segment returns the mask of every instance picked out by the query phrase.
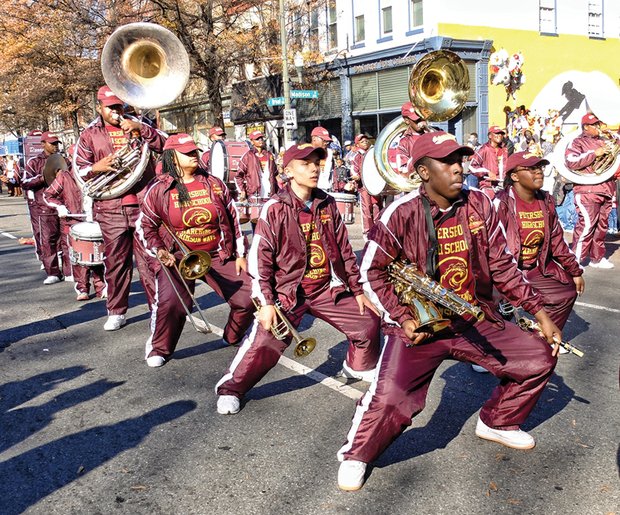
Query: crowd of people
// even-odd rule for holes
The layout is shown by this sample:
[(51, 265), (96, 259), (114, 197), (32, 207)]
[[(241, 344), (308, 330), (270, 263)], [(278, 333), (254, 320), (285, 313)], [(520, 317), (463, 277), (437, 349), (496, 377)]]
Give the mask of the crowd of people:
[[(45, 166), (59, 151), (60, 139), (50, 131), (42, 134), (43, 153), (27, 162), (19, 183), (26, 193), (37, 251), (49, 285), (68, 279), (76, 283), (77, 300), (88, 300), (91, 280), (97, 297), (105, 299), (108, 317), (102, 329), (115, 332), (125, 325), (134, 259), (151, 314), (150, 332), (145, 341), (145, 362), (153, 369), (170, 362), (191, 312), (196, 278), (204, 280), (231, 307), (222, 339), (239, 350), (217, 385), (217, 413), (230, 416), (241, 409), (244, 395), (273, 368), (293, 337), (276, 333), (282, 317), (296, 328), (305, 312), (325, 321), (346, 335), (349, 347), (342, 368), (343, 377), (370, 382), (370, 388), (358, 404), (344, 445), (339, 452), (338, 487), (351, 491), (363, 487), (367, 467), (411, 424), (411, 419), (422, 410), (433, 373), (446, 358), (479, 365), (502, 380), (480, 412), (475, 435), (519, 450), (535, 446), (534, 437), (520, 429), (538, 400), (556, 365), (563, 329), (578, 294), (584, 292), (583, 265), (611, 269), (604, 244), (613, 193), (611, 178), (600, 186), (574, 186), (578, 220), (571, 250), (565, 240), (553, 197), (542, 190), (544, 167), (549, 164), (527, 131), (508, 148), (505, 128), (490, 126), (487, 142), (480, 146), (473, 134), (463, 146), (450, 134), (432, 128), (409, 101), (400, 109), (405, 126), (398, 148), (394, 173), (419, 180), (420, 188), (389, 200), (370, 194), (363, 185), (363, 158), (372, 147), (369, 135), (359, 133), (340, 150), (325, 127), (314, 127), (308, 143), (295, 143), (277, 156), (265, 148), (265, 133), (253, 130), (248, 136), (251, 145), (241, 158), (232, 182), (223, 181), (189, 134), (166, 134), (137, 117), (126, 114), (123, 102), (106, 85), (98, 90), (97, 118), (88, 126), (53, 177), (46, 177)], [(450, 291), (482, 316), (462, 315), (452, 307), (438, 307), (438, 318), (427, 324), (392, 275), (397, 266), (407, 266)], [(587, 175), (594, 173), (593, 162), (608, 153), (609, 136), (601, 130), (602, 122), (590, 112), (581, 119), (583, 132), (567, 149), (566, 166)], [(102, 183), (116, 172), (120, 153), (147, 148), (152, 152), (134, 181), (111, 197), (85, 194), (84, 184)], [(104, 263), (59, 262), (58, 254), (71, 254), (70, 230), (84, 217), (100, 227)], [(366, 244), (360, 261), (355, 256), (339, 205), (331, 193), (359, 195), (362, 230)], [(526, 333), (498, 310), (500, 300), (530, 313), (536, 320), (541, 334)], [(253, 219), (251, 245), (243, 230), (239, 211), (259, 198), (261, 209)], [(208, 272), (190, 277), (177, 265), (191, 256), (208, 263)], [(220, 126), (209, 130), (212, 143), (225, 137)]]

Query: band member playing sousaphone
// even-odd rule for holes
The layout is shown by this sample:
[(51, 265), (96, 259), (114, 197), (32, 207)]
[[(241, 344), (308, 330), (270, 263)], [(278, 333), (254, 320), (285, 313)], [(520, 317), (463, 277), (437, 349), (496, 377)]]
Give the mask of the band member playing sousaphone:
[(58, 258), (59, 242), (61, 236), (59, 219), (56, 209), (47, 205), (42, 197), (45, 189), (51, 182), (47, 183), (43, 172), (48, 159), (58, 154), (60, 141), (56, 134), (49, 132), (43, 132), (41, 136), (41, 142), (43, 146), (43, 152), (27, 161), (22, 181), (22, 186), (26, 193), (35, 242), (40, 252), (40, 257), (47, 276), (43, 283), (47, 285), (62, 281), (62, 273)]
[[(479, 191), (463, 190), (463, 156), (474, 154), (472, 149), (458, 144), (455, 137), (442, 131), (421, 135), (414, 147), (412, 160), (422, 183), (420, 188), (395, 201), (385, 210), (369, 235), (360, 269), (368, 297), (384, 310), (383, 330), (385, 343), (372, 386), (359, 403), (345, 444), (337, 454), (341, 463), (338, 475), (338, 486), (344, 490), (358, 490), (363, 486), (367, 464), (374, 462), (398, 435), (411, 425), (412, 418), (424, 408), (426, 394), (435, 371), (444, 359), (454, 359), (483, 365), (502, 380), (480, 412), (476, 428), (476, 436), (518, 449), (529, 449), (535, 446), (534, 438), (519, 428), (534, 407), (554, 369), (558, 350), (532, 334), (525, 333), (514, 324), (503, 322), (492, 296), (494, 287), (513, 303), (534, 314), (548, 343), (562, 335), (543, 307), (545, 301), (525, 280), (512, 255), (506, 251), (506, 241), (496, 213), (488, 197)], [(469, 303), (482, 309), (485, 318), (443, 311), (450, 325), (432, 334), (417, 331), (419, 324), (410, 307), (402, 303), (390, 278), (389, 270), (395, 263), (403, 261), (415, 264), (418, 269)]]
[[(135, 233), (135, 224), (139, 214), (139, 204), (148, 183), (155, 176), (152, 157), (148, 162), (140, 179), (127, 192), (113, 198), (94, 198), (93, 203), (94, 219), (99, 223), (104, 241), (105, 267), (105, 277), (108, 288), (107, 306), (108, 318), (103, 329), (111, 331), (120, 329), (126, 322), (125, 318), (132, 277), (134, 255), (149, 306), (153, 304), (155, 296), (154, 279), (149, 256)], [(115, 154), (129, 146), (133, 149), (147, 142), (151, 151), (160, 153), (166, 140), (166, 134), (134, 118), (124, 118), (124, 104), (108, 86), (102, 86), (97, 93), (97, 111), (99, 115), (82, 133), (76, 145), (73, 158), (74, 170), (85, 180), (93, 179), (100, 174), (109, 174), (115, 171), (116, 161)], [(134, 138), (137, 132), (139, 139)]]
[(419, 136), (429, 131), (428, 123), (416, 110), (415, 106), (410, 102), (405, 102), (401, 108), (401, 115), (407, 127), (406, 131), (398, 142), (397, 152), (397, 160), (399, 161), (401, 173), (407, 173), (407, 165), (412, 154), (413, 148)]
[[(146, 194), (138, 224), (138, 232), (146, 248), (157, 257), (161, 264), (156, 274), (157, 298), (152, 310), (151, 335), (147, 342), (145, 359), (149, 367), (163, 366), (171, 358), (180, 337), (193, 299), (181, 281), (185, 280), (192, 292), (195, 286), (195, 280), (182, 278), (180, 273), (166, 273), (165, 267), (173, 267), (184, 252), (179, 243), (190, 251), (202, 251), (211, 255), (210, 270), (202, 278), (221, 297), (227, 301), (231, 309), (224, 331), (224, 340), (232, 346), (240, 342), (253, 320), (255, 308), (250, 293), (250, 278), (246, 271), (247, 242), (241, 230), (235, 206), (227, 187), (222, 181), (199, 167), (198, 149), (192, 137), (186, 134), (176, 134), (167, 139), (162, 157), (162, 172), (150, 186)], [(185, 305), (180, 303), (179, 294)]]
[[(609, 269), (615, 266), (606, 258), (605, 239), (607, 232), (609, 215), (612, 208), (612, 199), (615, 193), (616, 185), (615, 179), (612, 175), (610, 178), (597, 184), (574, 184), (574, 198), (577, 214), (577, 221), (573, 235), (573, 250), (579, 262), (585, 265), (589, 257), (589, 267)], [(565, 157), (565, 163), (568, 168), (584, 176), (591, 176), (597, 173), (596, 162), (615, 152), (617, 154), (620, 149), (620, 141), (616, 135), (602, 131), (602, 122), (591, 112), (582, 117), (581, 123), (583, 132), (573, 140), (566, 150)]]
[[(344, 376), (370, 381), (374, 375), (374, 369), (379, 356), (379, 320), (374, 306), (368, 301), (361, 288), (359, 271), (346, 228), (333, 198), (317, 188), (321, 159), (325, 158), (325, 150), (308, 144), (291, 146), (284, 154), (283, 161), (284, 172), (291, 179), (281, 191), (267, 202), (261, 213), (253, 240), (248, 264), (252, 277), (252, 292), (260, 306), (258, 319), (233, 360), (229, 369), (216, 386), (218, 396), (217, 411), (221, 414), (233, 414), (239, 412), (241, 399), (276, 363), (293, 338), (293, 331), (278, 337), (275, 328), (283, 321), (280, 312), (293, 329), (298, 326), (304, 313), (308, 312), (332, 325), (344, 333), (350, 342), (343, 370)], [(300, 351), (297, 355), (304, 355), (311, 351), (311, 346), (306, 352)]]

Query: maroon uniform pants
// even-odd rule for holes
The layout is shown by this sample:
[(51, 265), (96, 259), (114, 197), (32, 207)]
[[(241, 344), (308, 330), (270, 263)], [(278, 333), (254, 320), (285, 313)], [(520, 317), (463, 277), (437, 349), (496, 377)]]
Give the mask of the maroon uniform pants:
[[(227, 343), (234, 345), (240, 342), (253, 321), (255, 308), (251, 296), (251, 277), (243, 270), (238, 277), (236, 273), (235, 258), (222, 263), (218, 257), (212, 260), (211, 268), (204, 278), (205, 282), (221, 297), (227, 301), (231, 309), (227, 323), (224, 329), (224, 338)], [(156, 297), (151, 316), (151, 329), (152, 333), (146, 344), (146, 357), (159, 355), (167, 359), (173, 354), (185, 324), (187, 313), (179, 301), (168, 276), (161, 266), (156, 275)], [(181, 282), (180, 276), (174, 269), (168, 268), (170, 275), (188, 310), (192, 310), (192, 301), (186, 289)], [(195, 286), (195, 280), (185, 281), (193, 293)]]
[(109, 315), (118, 315), (125, 314), (128, 308), (128, 301), (133, 271), (133, 255), (135, 257), (140, 279), (145, 291), (149, 307), (153, 305), (155, 295), (154, 278), (154, 260), (150, 258), (135, 232), (135, 223), (139, 214), (139, 206), (124, 206), (120, 212), (100, 211), (95, 213), (95, 219), (99, 224), (102, 232), (104, 243), (104, 252), (105, 280), (108, 287), (107, 309)]
[(387, 335), (383, 352), (380, 359), (376, 378), (363, 398), (359, 401), (345, 445), (337, 452), (340, 461), (350, 459), (369, 463), (376, 460), (390, 444), (410, 425), (413, 417), (422, 411), (430, 383), (436, 370), (445, 359), (453, 359), (479, 364), (498, 377), (501, 381), (480, 411), (480, 419), (491, 428), (515, 429), (524, 422), (534, 407), (554, 369), (557, 360), (551, 354), (552, 348), (538, 336), (526, 333), (513, 324), (507, 322), (504, 330), (487, 321), (482, 321), (460, 334), (428, 341), (413, 347), (406, 347), (407, 339), (403, 336)]
[(540, 269), (537, 267), (531, 270), (524, 271), (526, 278), (542, 296), (544, 300), (544, 308), (554, 323), (562, 330), (567, 321), (577, 298), (576, 287), (571, 277), (570, 283), (565, 284), (553, 277), (546, 277), (541, 273)]
[(362, 230), (364, 235), (368, 234), (383, 207), (382, 198), (370, 195), (365, 188), (359, 188), (362, 222)]
[(41, 212), (35, 207), (31, 206), (30, 211), (31, 220), (35, 242), (38, 250), (38, 254), (41, 261), (48, 276), (62, 276), (58, 255), (60, 248), (60, 243), (61, 235), (59, 217), (53, 213)]
[[(366, 371), (375, 368), (379, 354), (379, 318), (368, 309), (365, 315), (360, 315), (358, 303), (351, 294), (344, 294), (335, 303), (328, 288), (326, 288), (310, 299), (306, 299), (285, 315), (294, 327), (298, 326), (304, 313), (308, 312), (314, 316), (325, 321), (346, 335), (349, 341), (346, 363), (355, 371)], [(217, 395), (233, 395), (240, 398), (263, 378), (277, 363), (280, 357), (293, 339), (289, 336), (283, 340), (277, 340), (270, 331), (266, 331), (257, 320), (250, 333), (241, 346), (227, 372), (216, 386)]]
[(593, 193), (576, 193), (574, 198), (577, 214), (577, 221), (573, 235), (573, 250), (579, 263), (583, 263), (589, 256), (594, 263), (600, 261), (605, 255), (605, 239), (608, 227), (608, 220), (612, 207), (612, 201), (610, 197), (604, 195)]

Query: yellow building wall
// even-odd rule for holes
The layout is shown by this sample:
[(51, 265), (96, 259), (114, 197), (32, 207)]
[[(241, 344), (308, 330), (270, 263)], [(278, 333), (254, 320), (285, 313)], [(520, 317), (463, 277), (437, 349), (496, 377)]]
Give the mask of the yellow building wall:
[(506, 92), (503, 85), (493, 85), (489, 83), (489, 123), (503, 125), (505, 120), (504, 109), (506, 105), (513, 109), (520, 105), (529, 106), (547, 82), (560, 73), (572, 70), (586, 72), (599, 71), (608, 75), (617, 86), (620, 82), (620, 38), (602, 40), (592, 39), (585, 36), (568, 35), (550, 36), (541, 36), (539, 32), (486, 27), (439, 24), (439, 35), (456, 39), (481, 40), (493, 40), (493, 51), (503, 48), (509, 53), (521, 52), (524, 58), (523, 72), (527, 80), (515, 94), (515, 100), (511, 97), (506, 102)]

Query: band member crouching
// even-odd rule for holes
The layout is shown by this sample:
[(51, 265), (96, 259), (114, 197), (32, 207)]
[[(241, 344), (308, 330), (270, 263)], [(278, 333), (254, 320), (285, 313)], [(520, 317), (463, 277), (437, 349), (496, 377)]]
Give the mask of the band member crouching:
[[(250, 278), (246, 271), (246, 258), (247, 242), (241, 231), (234, 202), (224, 182), (198, 167), (198, 149), (192, 137), (186, 134), (176, 134), (167, 139), (162, 157), (163, 171), (150, 186), (145, 197), (137, 228), (146, 248), (156, 255), (164, 266), (173, 267), (183, 254), (163, 225), (164, 223), (189, 250), (202, 250), (212, 254), (211, 269), (202, 279), (221, 297), (227, 301), (231, 308), (223, 339), (232, 346), (240, 342), (253, 320), (254, 307), (250, 293)], [(151, 327), (152, 333), (146, 344), (146, 362), (149, 367), (161, 367), (171, 358), (179, 339), (186, 320), (186, 310), (180, 303), (168, 276), (160, 266), (156, 274), (157, 298), (152, 310)], [(188, 310), (192, 307), (191, 297), (181, 282), (180, 274), (174, 271), (170, 275)], [(191, 291), (195, 288), (195, 280), (186, 280)]]
[[(344, 490), (358, 490), (363, 485), (367, 464), (373, 462), (410, 425), (413, 417), (422, 411), (429, 386), (435, 371), (445, 358), (481, 364), (502, 380), (480, 412), (476, 428), (476, 436), (518, 449), (534, 448), (534, 439), (519, 428), (534, 407), (555, 367), (558, 345), (553, 347), (537, 336), (525, 333), (515, 325), (503, 321), (493, 300), (493, 287), (515, 304), (534, 314), (549, 344), (562, 335), (543, 308), (544, 300), (524, 279), (506, 245), (501, 225), (489, 198), (481, 192), (464, 190), (462, 158), (473, 153), (471, 148), (459, 145), (453, 135), (440, 131), (419, 136), (411, 156), (423, 184), (420, 188), (395, 201), (385, 210), (370, 234), (360, 269), (369, 298), (384, 310), (385, 344), (373, 384), (358, 404), (346, 442), (337, 454), (341, 463), (338, 475), (338, 486)], [(388, 266), (396, 260), (407, 260), (442, 285), (483, 310), (486, 319), (477, 322), (472, 316), (460, 317), (449, 311), (443, 312), (451, 321), (451, 325), (434, 335), (415, 332), (419, 324), (409, 306), (402, 304), (388, 278)]]
[(548, 165), (549, 161), (529, 152), (520, 152), (511, 155), (508, 160), (504, 191), (499, 192), (495, 197), (494, 202), (499, 218), (505, 229), (508, 248), (517, 259), (519, 267), (532, 285), (543, 297), (545, 310), (556, 325), (563, 329), (578, 295), (584, 292), (585, 285), (583, 271), (564, 239), (563, 232), (556, 213), (554, 199), (541, 189), (544, 181), (543, 166)]
[(218, 397), (217, 409), (219, 414), (233, 414), (239, 411), (241, 398), (274, 366), (291, 341), (290, 335), (283, 340), (277, 340), (269, 330), (278, 322), (274, 304), (280, 302), (282, 311), (294, 327), (298, 326), (304, 313), (308, 312), (332, 325), (346, 335), (350, 343), (343, 370), (345, 376), (366, 380), (372, 379), (379, 354), (379, 320), (374, 307), (364, 295), (359, 282), (359, 271), (346, 229), (333, 198), (317, 188), (320, 160), (326, 158), (324, 149), (305, 145), (294, 145), (287, 150), (283, 160), (284, 170), (291, 180), (279, 193), (268, 201), (261, 213), (250, 251), (249, 264), (252, 277), (252, 292), (261, 305), (258, 318), (226, 373), (216, 386)]

